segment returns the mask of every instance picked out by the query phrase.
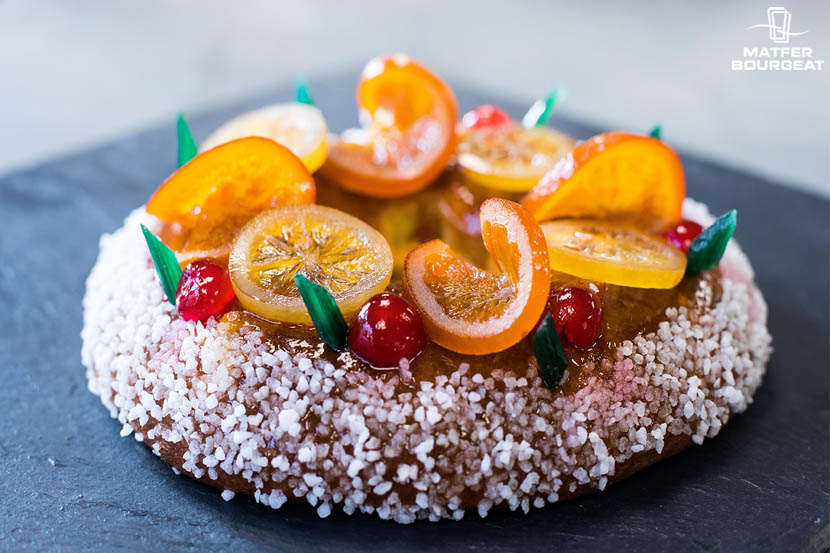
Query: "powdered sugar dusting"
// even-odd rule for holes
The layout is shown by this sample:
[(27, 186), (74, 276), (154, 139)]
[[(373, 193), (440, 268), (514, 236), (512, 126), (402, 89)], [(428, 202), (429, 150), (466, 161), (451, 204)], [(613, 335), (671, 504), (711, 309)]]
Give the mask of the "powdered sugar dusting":
[[(583, 488), (604, 489), (620, 465), (641, 452), (661, 452), (669, 435), (688, 435), (697, 443), (716, 434), (732, 414), (745, 410), (761, 381), (771, 347), (766, 325), (766, 304), (752, 281), (752, 268), (733, 240), (723, 261), (722, 301), (698, 318), (683, 308), (670, 308), (656, 332), (623, 343), (616, 352), (611, 379), (592, 378), (572, 396), (547, 389), (534, 369), (520, 375), (496, 369), (489, 374), (473, 373), (464, 362), (455, 372), (397, 394), (396, 378), (411, 379), (408, 366), (400, 366), (400, 375), (387, 381), (361, 376), (325, 361), (277, 350), (256, 331), (232, 332), (212, 319), (205, 325), (181, 321), (165, 299), (137, 225), (154, 221), (139, 209), (126, 220), (125, 227), (101, 240), (101, 255), (89, 278), (84, 302), (83, 357), (90, 388), (122, 425), (121, 436), (131, 435), (186, 473), (225, 489), (222, 496), (229, 500), (238, 491), (250, 492), (259, 502), (276, 509), (289, 500), (309, 502), (323, 518), (336, 506), (348, 513), (358, 510), (405, 523), (420, 519), (462, 518), (466, 509), (476, 509), (481, 516), (500, 504), (526, 511)], [(684, 214), (704, 224), (712, 220), (704, 205), (686, 200)]]

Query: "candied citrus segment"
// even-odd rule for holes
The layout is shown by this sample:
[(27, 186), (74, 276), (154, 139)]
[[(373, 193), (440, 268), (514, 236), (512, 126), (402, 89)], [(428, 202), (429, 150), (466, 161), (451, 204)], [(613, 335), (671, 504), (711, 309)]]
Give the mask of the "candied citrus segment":
[(320, 110), (310, 105), (292, 102), (267, 106), (247, 112), (227, 122), (213, 132), (200, 147), (202, 152), (235, 139), (251, 136), (268, 138), (286, 147), (302, 160), (309, 172), (314, 172), (324, 163), (327, 152), (327, 125)]
[(456, 99), (449, 86), (434, 74), (405, 55), (399, 54), (372, 59), (362, 73), (357, 90), (357, 101), (362, 120), (368, 121), (368, 126), (362, 129), (347, 131), (331, 147), (328, 158), (322, 168), (323, 173), (347, 190), (367, 196), (390, 198), (411, 194), (425, 187), (436, 178), (448, 163), (454, 145), (454, 128), (457, 117)]
[(160, 186), (147, 203), (147, 211), (166, 223), (162, 237), (167, 245), (177, 251), (180, 259), (193, 258), (194, 252), (212, 252), (211, 257), (220, 257), (230, 252), (230, 245), (238, 230), (252, 217), (264, 209), (277, 206), (314, 203), (315, 187), (313, 179), (301, 161), (285, 147), (269, 139), (258, 137), (247, 137), (226, 143), (200, 154), (175, 172)]
[(605, 221), (565, 219), (543, 223), (541, 227), (547, 242), (550, 264), (553, 270), (591, 281), (629, 287), (642, 288), (669, 289), (677, 285), (683, 277), (686, 267), (686, 258), (683, 253), (658, 237), (633, 228)]
[(510, 124), (478, 129), (466, 129), (455, 151), (459, 165), (467, 178), (483, 186), (500, 191), (525, 192), (537, 184), (540, 178), (574, 147), (575, 141), (568, 136), (548, 127), (543, 126), (526, 128), (512, 121)]
[(505, 350), (518, 342), (533, 329), (546, 304), (550, 287), (550, 269), (544, 237), (539, 226), (525, 210), (516, 203), (501, 199), (489, 199), (481, 206), (482, 236), (485, 246), (501, 272), (495, 273), (483, 270), (460, 258), (441, 239), (428, 242), (411, 251), (404, 263), (404, 289), (421, 314), (427, 333), (433, 341), (450, 350), (467, 354), (485, 354)]
[(316, 205), (279, 207), (264, 212), (253, 219), (242, 229), (233, 245), (229, 260), (230, 276), (239, 301), (245, 309), (266, 319), (290, 323), (311, 324), (311, 319), (294, 282), (294, 275), (299, 273), (331, 292), (345, 318), (353, 316), (367, 299), (385, 289), (390, 280), (393, 266), (392, 254), (388, 244), (381, 234), (362, 221), (339, 210)]
[(595, 136), (579, 145), (556, 164), (524, 198), (521, 204), (539, 220), (572, 217), (633, 221), (657, 231), (666, 224), (680, 219), (685, 190), (683, 171), (679, 158), (673, 150), (657, 139), (621, 132), (612, 132)]

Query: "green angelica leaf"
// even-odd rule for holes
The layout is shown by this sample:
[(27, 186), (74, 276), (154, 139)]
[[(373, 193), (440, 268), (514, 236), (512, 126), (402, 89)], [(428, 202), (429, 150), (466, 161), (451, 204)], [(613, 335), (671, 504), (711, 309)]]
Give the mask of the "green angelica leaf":
[(141, 228), (156, 269), (166, 295), (169, 302), (175, 306), (176, 302), (176, 293), (178, 285), (182, 272), (179, 264), (174, 252), (142, 224)]
[(188, 124), (181, 112), (178, 116), (177, 125), (178, 150), (177, 153), (177, 166), (181, 167), (187, 163), (199, 153), (191, 131)]
[(315, 105), (313, 100), (310, 94), (308, 81), (305, 75), (298, 75), (295, 82), (296, 93), (295, 98), (296, 102), (309, 105)]
[(301, 274), (295, 274), (294, 279), (302, 298), (321, 339), (327, 345), (334, 350), (339, 351), (346, 349), (348, 328), (344, 318), (331, 294), (323, 287), (311, 281)]
[(657, 124), (649, 131), (648, 136), (660, 140), (662, 139), (662, 125), (658, 124)]
[(733, 235), (736, 227), (737, 219), (737, 211), (733, 209), (720, 217), (711, 225), (705, 229), (701, 233), (691, 244), (687, 253), (687, 274), (694, 274), (708, 270), (718, 265), (725, 251), (728, 242)]
[(551, 315), (547, 314), (532, 340), (532, 347), (539, 366), (540, 375), (547, 386), (554, 389), (563, 383), (569, 363)]
[(538, 100), (534, 103), (523, 117), (522, 122), (524, 127), (529, 128), (543, 125), (547, 123), (558, 104), (562, 102), (566, 96), (566, 90), (561, 87), (555, 89), (543, 99)]

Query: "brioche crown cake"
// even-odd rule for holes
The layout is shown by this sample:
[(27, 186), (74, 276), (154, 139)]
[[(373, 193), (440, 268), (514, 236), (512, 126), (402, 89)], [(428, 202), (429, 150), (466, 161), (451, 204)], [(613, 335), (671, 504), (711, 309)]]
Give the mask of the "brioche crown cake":
[(704, 205), (686, 198), (682, 167), (675, 153), (658, 138), (623, 132), (605, 133), (580, 143), (545, 124), (555, 101), (539, 102), (519, 124), (494, 106), (481, 106), (459, 118), (453, 92), (439, 77), (404, 55), (372, 59), (360, 77), (356, 99), (367, 125), (333, 137), (306, 89), (297, 94), (304, 102), (265, 107), (228, 122), (207, 139), (199, 155), (184, 122), (180, 125), (180, 167), (114, 234), (103, 236), (84, 300), (83, 357), (90, 389), (122, 424), (122, 436), (134, 435), (175, 470), (220, 489), (227, 500), (241, 491), (276, 509), (287, 501), (307, 501), (324, 518), (335, 508), (370, 513), (402, 523), (463, 517), (470, 510), (484, 517), (494, 506), (527, 510), (599, 489), (716, 434), (733, 415), (745, 411), (760, 384), (771, 349), (766, 305), (753, 280), (752, 268), (735, 240), (736, 212), (714, 218)]

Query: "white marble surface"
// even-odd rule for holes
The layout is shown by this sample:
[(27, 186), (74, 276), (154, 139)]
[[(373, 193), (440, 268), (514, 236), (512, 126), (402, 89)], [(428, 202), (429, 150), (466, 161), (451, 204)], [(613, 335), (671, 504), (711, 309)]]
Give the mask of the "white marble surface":
[[(170, 120), (178, 110), (193, 111), (269, 89), (303, 71), (313, 77), (360, 65), (378, 52), (406, 51), (455, 82), (528, 102), (557, 85), (565, 85), (569, 93), (562, 112), (608, 127), (646, 130), (658, 121), (664, 125), (666, 139), (677, 146), (826, 196), (830, 194), (830, 66), (819, 73), (794, 72), (732, 73), (729, 62), (746, 46), (770, 45), (764, 29), (747, 30), (750, 25), (766, 22), (767, 3), (760, 1), (611, 2), (531, 1), (479, 0), (475, 2), (423, 1), (300, 2), (193, 0), (125, 2), (0, 0), (0, 173), (115, 137), (131, 130)], [(809, 30), (808, 34), (792, 38), (791, 46), (812, 47), (816, 58), (830, 59), (830, 1), (788, 1), (793, 31)]]

